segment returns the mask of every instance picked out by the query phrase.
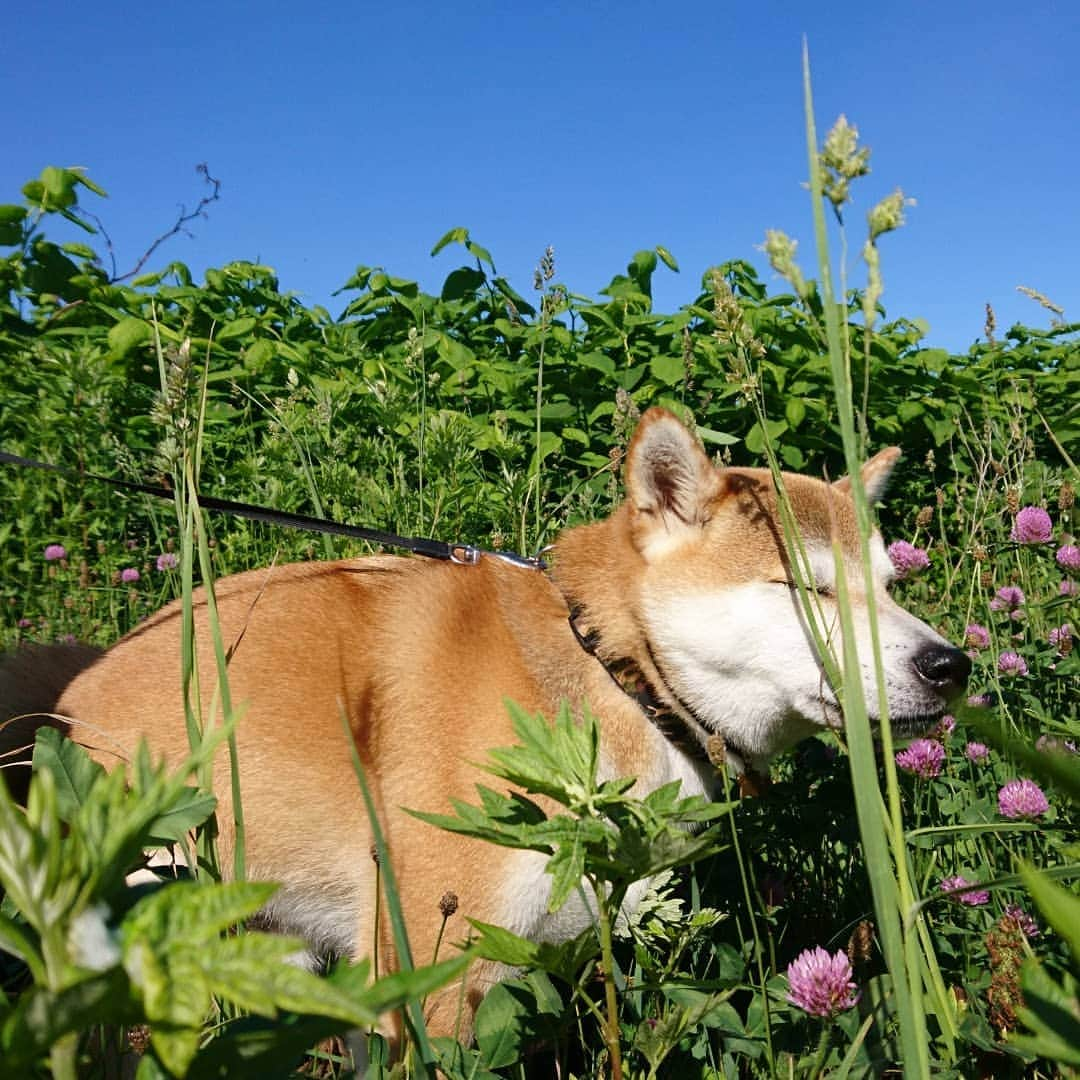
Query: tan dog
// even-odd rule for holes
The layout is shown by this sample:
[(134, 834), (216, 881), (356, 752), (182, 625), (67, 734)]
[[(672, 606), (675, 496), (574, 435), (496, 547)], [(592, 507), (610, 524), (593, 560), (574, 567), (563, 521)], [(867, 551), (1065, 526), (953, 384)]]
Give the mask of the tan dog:
[[(491, 847), (437, 830), (402, 812), (402, 807), (446, 813), (451, 798), (471, 800), (488, 748), (513, 742), (504, 700), (553, 716), (562, 700), (588, 704), (601, 721), (604, 773), (636, 776), (642, 793), (679, 778), (685, 794), (712, 793), (715, 775), (702, 750), (709, 735), (722, 736), (730, 761), (761, 770), (772, 755), (821, 728), (842, 726), (841, 714), (813, 649), (788, 572), (772, 482), (766, 470), (715, 468), (687, 429), (671, 413), (655, 408), (644, 416), (628, 451), (625, 504), (605, 522), (568, 530), (557, 542), (547, 574), (486, 555), (474, 566), (384, 556), (252, 571), (217, 582), (232, 698), (243, 709), (237, 730), (249, 877), (283, 883), (266, 914), (270, 923), (308, 939), (314, 951), (355, 957), (370, 954), (378, 933), (380, 959), (394, 956), (387, 928), (374, 926), (376, 884), (371, 832), (356, 784), (340, 716), (346, 714), (374, 790), (396, 872), (415, 957), (432, 956), (444, 892), (457, 893), (461, 912), (535, 938), (560, 939), (582, 930), (589, 913), (571, 904), (553, 916), (545, 910), (549, 886), (540, 855)], [(180, 607), (172, 603), (75, 677), (57, 702), (58, 713), (89, 722), (109, 734), (104, 741), (75, 732), (107, 764), (146, 737), (153, 752), (178, 763), (188, 751), (180, 697)], [(971, 663), (925, 624), (898, 607), (885, 591), (893, 572), (879, 536), (872, 545), (882, 645), (893, 726), (910, 733), (928, 727), (965, 683)], [(828, 621), (835, 615), (830, 529), (835, 528), (846, 553), (855, 609), (864, 610), (855, 517), (845, 486), (792, 475), (786, 481)], [(215, 678), (204, 604), (197, 593), (196, 616), (203, 708), (214, 698)], [(229, 862), (231, 809), (227, 766), (220, 760), (215, 771), (226, 866)], [(880, 493), (899, 452), (886, 449), (866, 464), (863, 476), (872, 497)], [(466, 1030), (484, 987), (501, 972), (479, 963), (468, 973)], [(453, 1030), (459, 996), (456, 990), (430, 1002), (435, 1033)], [(620, 687), (608, 669), (629, 664), (642, 677), (650, 703)], [(656, 705), (682, 730), (674, 740), (653, 722)], [(861, 658), (870, 663), (869, 634), (864, 614), (858, 620)], [(866, 669), (867, 702), (874, 708), (873, 671)]]

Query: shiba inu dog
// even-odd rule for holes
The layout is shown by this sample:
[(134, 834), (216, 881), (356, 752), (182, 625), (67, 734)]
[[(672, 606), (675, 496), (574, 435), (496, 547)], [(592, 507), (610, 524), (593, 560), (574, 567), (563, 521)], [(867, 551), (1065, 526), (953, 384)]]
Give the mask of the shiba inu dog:
[[(444, 893), (456, 893), (460, 912), (537, 939), (560, 939), (582, 930), (590, 914), (570, 906), (550, 915), (543, 858), (436, 831), (401, 809), (446, 813), (451, 798), (471, 800), (487, 749), (514, 742), (505, 700), (552, 717), (564, 699), (600, 717), (602, 766), (608, 776), (635, 776), (641, 793), (678, 779), (684, 794), (712, 793), (716, 777), (703, 749), (710, 737), (722, 738), (729, 765), (763, 771), (771, 756), (822, 728), (842, 726), (841, 712), (807, 628), (785, 550), (775, 488), (766, 469), (715, 468), (688, 429), (666, 410), (646, 412), (627, 451), (625, 503), (606, 521), (567, 530), (555, 544), (547, 572), (484, 555), (474, 566), (383, 556), (255, 570), (220, 580), (216, 588), (233, 701), (240, 707), (237, 735), (249, 878), (281, 882), (265, 921), (307, 939), (316, 953), (368, 956), (378, 935), (380, 960), (394, 963), (388, 926), (377, 926), (372, 835), (351, 765), (344, 715), (370, 779), (398, 881), (415, 956), (432, 956)], [(0, 682), (8, 710), (28, 712), (35, 681), (64, 689), (36, 706), (84, 722), (71, 733), (107, 765), (132, 753), (140, 739), (174, 764), (188, 749), (180, 692), (180, 606), (165, 607), (104, 654), (37, 651)], [(886, 591), (894, 573), (879, 535), (870, 544), (891, 722), (907, 735), (929, 728), (966, 684), (971, 662), (923, 622), (900, 608)], [(837, 638), (833, 538), (839, 539), (848, 568), (868, 706), (875, 713), (876, 696), (856, 521), (847, 485), (791, 474), (785, 481), (829, 634)], [(202, 703), (213, 701), (216, 680), (204, 598), (195, 595)], [(880, 494), (900, 452), (889, 448), (868, 461), (861, 475), (872, 498)], [(461, 995), (457, 988), (428, 1000), (433, 1032), (452, 1031)], [(229, 865), (231, 806), (227, 767), (216, 769), (224, 865)], [(469, 1015), (499, 971), (480, 961), (469, 969), (464, 998)], [(630, 668), (637, 688), (625, 689), (613, 672)]]

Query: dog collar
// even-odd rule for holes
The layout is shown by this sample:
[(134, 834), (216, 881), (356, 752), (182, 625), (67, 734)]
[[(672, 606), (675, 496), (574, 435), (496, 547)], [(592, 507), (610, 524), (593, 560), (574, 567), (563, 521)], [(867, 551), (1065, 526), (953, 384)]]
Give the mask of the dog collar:
[[(571, 629), (580, 646), (601, 665), (615, 684), (634, 701), (646, 716), (673, 745), (692, 760), (709, 765), (719, 773), (723, 771), (730, 758), (737, 758), (744, 766), (737, 779), (741, 795), (760, 795), (769, 785), (768, 778), (750, 770), (747, 755), (722, 736), (711, 733), (665, 682), (666, 697), (677, 703), (678, 708), (673, 708), (660, 697), (637, 662), (630, 657), (608, 662), (597, 653), (599, 634), (594, 630), (583, 632), (577, 623), (582, 609), (572, 607), (568, 621)], [(660, 673), (654, 661), (653, 667)]]

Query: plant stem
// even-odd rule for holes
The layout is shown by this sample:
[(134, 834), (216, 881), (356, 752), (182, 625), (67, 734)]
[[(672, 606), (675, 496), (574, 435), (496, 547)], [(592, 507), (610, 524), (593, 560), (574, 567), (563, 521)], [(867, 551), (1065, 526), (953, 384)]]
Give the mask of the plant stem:
[(621, 1059), (616, 990), (614, 979), (614, 963), (610, 914), (608, 910), (609, 900), (599, 882), (591, 881), (597, 902), (598, 922), (600, 937), (602, 972), (605, 992), (606, 1020), (604, 1027), (604, 1040), (609, 1052), (612, 1080), (622, 1080), (622, 1063)]

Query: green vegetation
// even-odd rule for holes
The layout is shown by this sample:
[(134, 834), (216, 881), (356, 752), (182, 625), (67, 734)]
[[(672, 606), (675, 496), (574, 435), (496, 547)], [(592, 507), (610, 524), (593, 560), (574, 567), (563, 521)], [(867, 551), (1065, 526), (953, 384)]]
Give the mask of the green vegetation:
[[(49, 239), (57, 214), (96, 234), (83, 202), (103, 193), (79, 171), (49, 167), (0, 216), (0, 447), (82, 472), (173, 482), (176, 509), (68, 477), (0, 467), (0, 641), (111, 641), (192, 583), (270, 562), (361, 552), (364, 546), (196, 512), (196, 492), (484, 546), (532, 553), (566, 524), (605, 515), (618, 500), (618, 466), (639, 410), (660, 403), (688, 418), (717, 459), (842, 476), (869, 450), (896, 443), (906, 451), (880, 522), (903, 574), (897, 590), (907, 606), (973, 653), (972, 699), (930, 739), (876, 756), (850, 712), (846, 737), (814, 739), (775, 764), (771, 794), (707, 808), (665, 789), (638, 804), (620, 783), (596, 784), (593, 726), (516, 715), (522, 746), (493, 755), (495, 776), (558, 802), (566, 812), (547, 820), (530, 800), (486, 790), (441, 826), (549, 854), (557, 902), (587, 888), (599, 928), (563, 946), (538, 946), (492, 926), (463, 927), (446, 906), (446, 938), (523, 970), (484, 999), (473, 1049), (427, 1038), (417, 1004), (468, 959), (454, 959), (371, 983), (364, 964), (320, 980), (278, 962), (294, 943), (229, 930), (266, 899), (265, 886), (200, 880), (133, 897), (121, 881), (137, 852), (206, 822), (214, 806), (190, 786), (207, 751), (193, 722), (191, 762), (176, 778), (137, 761), (126, 789), (48, 733), (38, 745), (28, 812), (0, 797), (0, 951), (0, 1053), (25, 1075), (101, 1075), (150, 1032), (138, 1076), (290, 1075), (318, 1040), (410, 1001), (409, 1073), (470, 1077), (622, 1074), (634, 1076), (868, 1076), (901, 1063), (910, 1076), (1048, 1076), (1080, 1065), (1076, 801), (1080, 785), (1076, 629), (1080, 625), (1075, 514), (1080, 324), (995, 329), (961, 357), (925, 346), (919, 321), (886, 319), (880, 305), (879, 242), (903, 217), (900, 193), (873, 210), (863, 255), (869, 276), (857, 290), (826, 260), (824, 211), (843, 221), (847, 189), (866, 163), (852, 127), (838, 124), (811, 158), (820, 257), (815, 277), (800, 270), (789, 238), (770, 232), (765, 249), (790, 291), (771, 295), (747, 262), (720, 264), (675, 314), (653, 311), (652, 277), (679, 269), (665, 248), (639, 251), (595, 300), (558, 283), (553, 252), (544, 253), (527, 296), (498, 274), (492, 255), (464, 229), (452, 229), (433, 248), (460, 247), (464, 257), (436, 297), (378, 267), (360, 267), (343, 287), (340, 317), (281, 293), (270, 267), (231, 262), (197, 285), (179, 262), (130, 281), (113, 280), (95, 246)], [(815, 1008), (804, 950), (823, 947), (834, 960), (834, 1006)], [(633, 881), (655, 874), (638, 912), (620, 919), (617, 906)], [(345, 1059), (323, 1045), (307, 1068), (342, 1074)], [(77, 920), (101, 941), (94, 957), (73, 949)], [(373, 1035), (370, 1076), (390, 1076), (381, 1039)], [(201, 833), (201, 864), (214, 866), (212, 836)]]

